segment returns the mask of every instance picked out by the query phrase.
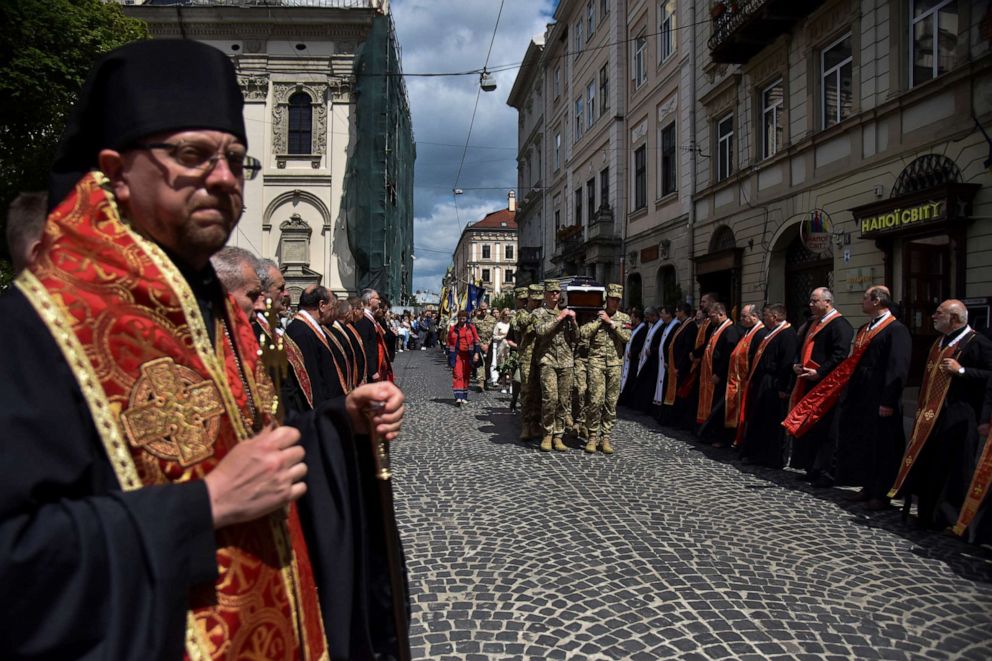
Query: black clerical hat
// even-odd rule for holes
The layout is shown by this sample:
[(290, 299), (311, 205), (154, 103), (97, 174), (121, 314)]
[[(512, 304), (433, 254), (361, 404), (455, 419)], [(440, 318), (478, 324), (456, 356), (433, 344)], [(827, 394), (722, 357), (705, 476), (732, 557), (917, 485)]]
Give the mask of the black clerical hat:
[(248, 146), (243, 115), (243, 97), (230, 59), (218, 49), (195, 41), (162, 39), (136, 42), (111, 51), (95, 64), (82, 88), (59, 145), (49, 180), (49, 204), (51, 209), (60, 203), (84, 174), (97, 166), (97, 156), (101, 149), (121, 149), (146, 136), (161, 132), (194, 129), (219, 130), (235, 135)]

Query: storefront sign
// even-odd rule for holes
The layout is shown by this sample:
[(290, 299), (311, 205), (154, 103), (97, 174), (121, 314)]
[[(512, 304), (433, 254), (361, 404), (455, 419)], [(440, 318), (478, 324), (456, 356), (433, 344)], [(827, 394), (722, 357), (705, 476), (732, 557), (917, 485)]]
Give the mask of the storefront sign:
[(641, 263), (646, 263), (658, 259), (659, 249), (657, 245), (644, 248), (640, 251), (640, 259)]
[(915, 224), (945, 220), (945, 201), (928, 201), (906, 208), (897, 208), (890, 211), (860, 218), (861, 237), (866, 238), (899, 230)]

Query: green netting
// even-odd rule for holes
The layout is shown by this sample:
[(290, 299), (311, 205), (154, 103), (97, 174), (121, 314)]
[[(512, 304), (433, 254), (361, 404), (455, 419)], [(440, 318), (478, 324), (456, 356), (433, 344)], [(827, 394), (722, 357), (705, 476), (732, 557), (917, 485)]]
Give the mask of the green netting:
[(403, 303), (411, 297), (413, 257), (413, 173), (416, 154), (407, 94), (401, 73), (399, 53), (391, 16), (376, 16), (367, 38), (356, 52), (354, 70), (356, 79), (355, 92), (356, 138), (345, 176), (343, 206), (346, 219), (349, 245), (356, 261), (358, 289), (374, 288), (393, 303)]

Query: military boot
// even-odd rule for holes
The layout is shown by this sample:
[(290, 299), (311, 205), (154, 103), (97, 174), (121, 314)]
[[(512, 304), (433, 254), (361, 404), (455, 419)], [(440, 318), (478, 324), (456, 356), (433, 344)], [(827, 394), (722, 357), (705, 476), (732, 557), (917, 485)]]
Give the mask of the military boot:
[(563, 442), (562, 438), (559, 436), (555, 436), (553, 440), (553, 446), (556, 451), (567, 451), (567, 447)]
[(552, 435), (544, 435), (540, 445), (540, 450), (544, 452), (550, 452), (552, 448)]
[(588, 441), (585, 446), (584, 451), (587, 453), (595, 453), (597, 449), (598, 444), (596, 436), (593, 435), (588, 437)]
[(609, 438), (605, 436), (602, 440), (600, 447), (603, 453), (609, 455), (614, 453), (614, 449), (613, 449)]

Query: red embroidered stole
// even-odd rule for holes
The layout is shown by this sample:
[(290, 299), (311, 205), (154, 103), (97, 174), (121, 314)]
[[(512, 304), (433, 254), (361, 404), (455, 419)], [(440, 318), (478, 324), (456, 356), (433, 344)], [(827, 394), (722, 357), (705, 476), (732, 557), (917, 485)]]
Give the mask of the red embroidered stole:
[[(361, 337), (360, 333), (356, 329), (353, 324), (342, 324), (346, 330), (352, 337), (357, 342), (358, 350), (364, 356), (364, 342)], [(357, 381), (356, 386), (365, 383), (366, 375), (365, 373), (357, 373), (360, 368), (356, 359), (356, 367)], [(367, 371), (367, 366), (365, 368)]]
[[(814, 341), (815, 336), (835, 320), (843, 316), (838, 312), (824, 322), (819, 321), (811, 328), (806, 333), (800, 355), (801, 357), (800, 362), (803, 367), (808, 368), (816, 369), (821, 365), (812, 360), (812, 353), (814, 346)], [(797, 379), (790, 397), (789, 408), (791, 410), (808, 390), (810, 383), (807, 379)]]
[(293, 317), (305, 323), (327, 350), (328, 359), (334, 367), (338, 376), (339, 382), (344, 392), (349, 393), (348, 382), (336, 360), (330, 346), (329, 334), (325, 332), (321, 325), (312, 320), (310, 316), (306, 314), (299, 313)]
[(770, 344), (771, 340), (781, 332), (791, 327), (791, 323), (785, 322), (766, 335), (759, 344), (752, 361), (748, 369), (748, 373), (744, 383), (741, 399), (742, 404), (738, 416), (738, 423), (733, 446), (738, 447), (743, 440), (746, 427), (747, 414), (746, 407), (750, 388), (754, 375), (755, 370), (761, 359), (765, 350)]
[(674, 352), (679, 335), (687, 328), (688, 319), (682, 322), (669, 343), (668, 352), (668, 361), (666, 367), (666, 376), (667, 382), (665, 386), (665, 390), (663, 404), (670, 406), (674, 404), (676, 395), (678, 372), (676, 365)]
[(394, 377), (389, 357), (388, 349), (385, 338), (385, 332), (381, 325), (373, 317), (372, 321), (376, 334), (378, 363), (377, 370), (380, 376), (378, 380), (394, 382)]
[(726, 386), (725, 399), (725, 414), (724, 423), (726, 428), (736, 428), (743, 411), (746, 405), (742, 399), (749, 370), (748, 359), (750, 345), (757, 332), (764, 327), (759, 321), (735, 347), (731, 355)]
[(913, 429), (908, 443), (895, 481), (888, 494), (889, 499), (896, 496), (913, 466), (929, 439), (944, 404), (951, 383), (952, 375), (940, 369), (941, 361), (950, 358), (956, 358), (974, 335), (973, 331), (966, 331), (959, 341), (944, 348), (940, 348), (941, 338), (937, 339), (931, 347), (926, 364), (923, 381), (919, 394), (919, 404), (915, 417)]
[(795, 438), (800, 438), (814, 426), (835, 406), (864, 353), (877, 335), (897, 319), (891, 315), (869, 332), (870, 324), (866, 324), (859, 329), (855, 339), (852, 355), (847, 358), (817, 384), (791, 409), (781, 424)]
[[(216, 342), (212, 347), (198, 304), (184, 277), (159, 247), (136, 234), (120, 218), (105, 175), (93, 171), (80, 180), (73, 191), (48, 218), (40, 260), (16, 282), (50, 330), (75, 375), (118, 480), (124, 490), (203, 479), (237, 443), (252, 436), (252, 424), (267, 421), (274, 397), (273, 387), (257, 355), (258, 346), (247, 318), (229, 299), (225, 310), (229, 325), (217, 319)], [(191, 611), (187, 619), (186, 652), (190, 658), (326, 658), (326, 643), (310, 564), (295, 507), (287, 512), (216, 530), (218, 581), (190, 593)]]
[(339, 382), (344, 393), (349, 393), (352, 388), (352, 368), (341, 340), (337, 337), (332, 328), (326, 326), (322, 326), (330, 343), (334, 345), (340, 352), (345, 362), (344, 370), (338, 365), (336, 359), (333, 361), (338, 375)]
[(712, 381), (712, 367), (713, 355), (717, 341), (722, 334), (733, 322), (728, 318), (715, 330), (707, 345), (701, 362), (699, 394), (696, 417), (696, 422), (701, 425), (709, 416), (712, 410), (712, 404), (715, 391), (715, 385)]
[(970, 524), (989, 491), (990, 483), (992, 483), (992, 432), (990, 432), (978, 462), (967, 492), (956, 523), (953, 528), (955, 534), (962, 535)]
[[(301, 351), (294, 341), (286, 334), (282, 333), (278, 337), (282, 341), (288, 361), (294, 373), (309, 406), (313, 409), (312, 385), (304, 364)], [(256, 315), (257, 322), (265, 335), (269, 340), (273, 339), (272, 331), (267, 321), (263, 315)]]
[(349, 383), (349, 391), (357, 386), (360, 382), (360, 376), (358, 373), (358, 361), (355, 352), (354, 347), (348, 337), (348, 333), (340, 322), (335, 322), (335, 325), (331, 327), (330, 332), (338, 338), (340, 345), (345, 353), (346, 361), (348, 363)]

